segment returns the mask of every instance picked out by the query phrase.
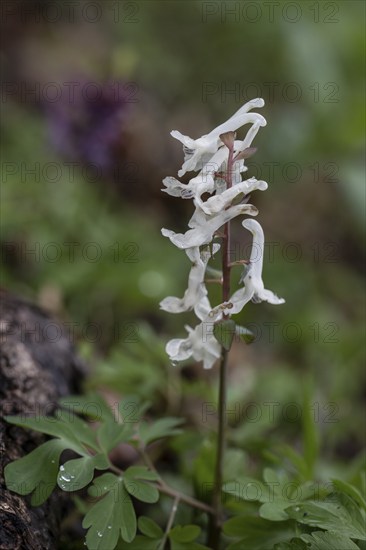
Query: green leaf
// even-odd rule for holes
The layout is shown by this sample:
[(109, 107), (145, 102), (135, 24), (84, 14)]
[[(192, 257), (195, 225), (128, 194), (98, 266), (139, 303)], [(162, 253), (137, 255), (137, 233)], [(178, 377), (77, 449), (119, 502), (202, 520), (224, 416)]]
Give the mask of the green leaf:
[[(247, 471), (247, 457), (244, 451), (241, 449), (228, 448), (224, 454), (223, 475), (224, 481), (232, 479), (237, 479)], [(227, 411), (231, 410), (230, 409), (230, 404), (227, 405)]]
[(199, 535), (201, 531), (200, 527), (193, 525), (187, 525), (183, 526), (177, 525), (169, 532), (169, 538), (171, 550), (209, 550), (207, 547), (194, 541)]
[(196, 457), (193, 462), (193, 475), (196, 495), (198, 498), (207, 502), (211, 500), (211, 495), (214, 485), (214, 476), (216, 455), (215, 452), (215, 446), (210, 439), (204, 439)]
[(201, 531), (200, 527), (194, 525), (190, 525), (182, 526), (178, 525), (172, 529), (169, 533), (169, 538), (173, 541), (183, 543), (188, 543), (194, 541), (199, 535)]
[(366, 540), (366, 536), (364, 528), (365, 523), (364, 518), (354, 500), (346, 495), (337, 495), (333, 494), (324, 501), (308, 501), (286, 509), (287, 514), (292, 518), (301, 523), (336, 533), (346, 537), (362, 540)]
[(88, 456), (86, 446), (96, 451), (100, 450), (99, 449), (95, 438), (95, 434), (90, 427), (77, 416), (65, 411), (60, 411), (57, 411), (57, 417), (48, 417), (44, 416), (38, 417), (31, 417), (9, 416), (5, 417), (7, 422), (52, 436), (59, 438), (64, 442), (64, 447), (72, 450), (81, 455)]
[(130, 497), (124, 486), (123, 479), (110, 473), (108, 479), (110, 483), (112, 475), (114, 479), (114, 483), (107, 494), (94, 505), (87, 513), (82, 523), (83, 527), (88, 529), (86, 537), (87, 546), (89, 550), (113, 550), (116, 546), (120, 535), (124, 541), (130, 542), (135, 538), (136, 532), (136, 517), (132, 502)]
[(276, 471), (270, 468), (265, 468), (263, 472), (263, 478), (265, 482), (269, 485), (273, 487), (273, 492), (276, 496), (281, 494), (281, 487), (283, 480), (281, 480), (281, 479)]
[(352, 498), (356, 502), (366, 511), (366, 500), (362, 494), (357, 488), (350, 484), (344, 481), (336, 479), (333, 479), (332, 482), (335, 489), (346, 494)]
[(60, 467), (60, 469), (57, 480), (59, 487), (63, 490), (68, 492), (80, 490), (91, 482), (94, 476), (94, 469), (103, 470), (109, 468), (109, 462), (107, 456), (103, 454), (96, 455), (70, 460)]
[(245, 548), (252, 550), (267, 550), (272, 547), (277, 543), (288, 541), (296, 536), (295, 525), (289, 522), (274, 522), (268, 521), (262, 518), (250, 516), (238, 516), (228, 520), (224, 524), (223, 530), (225, 534), (231, 537), (239, 538), (240, 540), (231, 544), (228, 548), (232, 550), (241, 550)]
[(243, 341), (247, 344), (250, 344), (254, 342), (256, 337), (254, 333), (248, 329), (244, 327), (237, 325), (235, 331), (242, 341)]
[(140, 423), (139, 430), (139, 436), (141, 441), (146, 445), (154, 441), (162, 438), (180, 434), (181, 430), (176, 428), (182, 424), (183, 420), (180, 418), (166, 417), (168, 418), (163, 418), (151, 423), (144, 421)]
[(234, 497), (247, 501), (263, 501), (264, 495), (268, 494), (268, 489), (262, 482), (257, 480), (253, 478), (243, 477), (239, 477), (237, 480), (228, 482), (223, 485), (223, 491), (227, 494), (231, 495)]
[(285, 542), (276, 544), (273, 549), (274, 550), (307, 550), (310, 548), (301, 539), (295, 538), (297, 539), (293, 539), (289, 542)]
[(57, 474), (59, 465), (59, 459), (64, 447), (63, 442), (57, 439), (45, 442), (27, 455), (6, 465), (4, 472), (6, 484), (8, 489), (21, 495), (25, 495), (33, 492), (31, 503), (34, 506), (38, 506), (47, 500), (56, 485)]
[(140, 397), (133, 395), (123, 397), (119, 404), (118, 410), (120, 417), (124, 424), (135, 424), (139, 423), (142, 419), (145, 412), (151, 405), (149, 402), (141, 403)]
[(285, 510), (289, 505), (289, 501), (285, 500), (279, 500), (279, 499), (272, 502), (263, 503), (259, 510), (259, 515), (263, 518), (272, 521), (283, 521), (288, 519), (288, 516)]
[(148, 503), (156, 503), (159, 499), (159, 491), (154, 487), (142, 481), (136, 480), (131, 480), (125, 479), (124, 483), (126, 488), (130, 495), (139, 500)]
[(149, 503), (156, 503), (159, 499), (159, 491), (153, 486), (144, 481), (154, 481), (159, 479), (159, 475), (143, 466), (132, 466), (125, 471), (124, 478), (124, 483), (127, 490), (130, 494), (139, 500)]
[(161, 539), (154, 539), (141, 535), (137, 535), (133, 541), (129, 543), (119, 541), (118, 546), (117, 545), (118, 550), (161, 550), (160, 546), (161, 542)]
[(97, 438), (102, 449), (107, 453), (108, 453), (112, 450), (118, 445), (123, 442), (127, 442), (133, 437), (135, 432), (133, 424), (119, 424), (114, 420), (112, 421), (108, 421), (102, 424), (97, 431)]
[(108, 472), (99, 476), (93, 480), (93, 484), (88, 488), (88, 494), (93, 497), (98, 498), (102, 496), (108, 492), (113, 488), (116, 483), (116, 475), (112, 473)]
[(226, 351), (230, 350), (235, 333), (236, 326), (235, 322), (231, 319), (225, 319), (215, 323), (213, 329), (213, 333), (216, 339), (223, 347)]
[(359, 550), (358, 544), (356, 544), (349, 538), (340, 534), (333, 533), (327, 532), (317, 531), (310, 534), (312, 535), (306, 534), (301, 535), (300, 539), (308, 545), (305, 547), (310, 549), (308, 550), (333, 550), (337, 549), (348, 550)]
[(65, 397), (59, 400), (60, 405), (77, 413), (88, 417), (92, 421), (98, 421), (103, 422), (116, 421), (112, 410), (101, 395), (97, 393), (90, 393), (86, 395), (77, 395)]
[(137, 479), (144, 480), (155, 481), (161, 478), (158, 473), (149, 469), (145, 466), (131, 466), (125, 471), (124, 478), (132, 480)]
[(289, 459), (295, 467), (298, 472), (303, 479), (306, 479), (308, 474), (308, 466), (306, 461), (303, 456), (289, 445), (284, 444), (279, 447), (279, 452), (281, 457), (285, 457)]
[(138, 527), (141, 532), (145, 535), (150, 538), (157, 539), (162, 538), (164, 534), (162, 529), (151, 519), (145, 516), (140, 516), (138, 520)]

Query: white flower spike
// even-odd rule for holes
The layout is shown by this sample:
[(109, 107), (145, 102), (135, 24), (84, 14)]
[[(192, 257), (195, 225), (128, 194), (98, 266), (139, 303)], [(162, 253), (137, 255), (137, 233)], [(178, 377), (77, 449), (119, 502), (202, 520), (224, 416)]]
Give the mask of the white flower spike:
[[(193, 310), (199, 322), (195, 328), (185, 326), (189, 336), (185, 338), (174, 338), (167, 343), (166, 350), (173, 364), (192, 358), (197, 361), (202, 361), (205, 369), (210, 369), (221, 355), (221, 344), (214, 335), (214, 325), (241, 311), (244, 306), (251, 300), (255, 302), (266, 301), (273, 304), (283, 304), (284, 300), (265, 288), (262, 279), (264, 240), (263, 231), (259, 223), (251, 219), (247, 219), (242, 222), (243, 227), (253, 233), (253, 241), (249, 265), (243, 277), (244, 287), (236, 291), (231, 298), (215, 308), (211, 306), (205, 284), (205, 274), (208, 262), (221, 246), (211, 243), (221, 234), (219, 230), (238, 215), (256, 216), (258, 212), (255, 206), (247, 203), (251, 192), (257, 190), (265, 191), (268, 186), (266, 182), (252, 177), (242, 182), (242, 173), (246, 171), (245, 160), (251, 156), (256, 149), (250, 147), (260, 127), (266, 125), (265, 119), (257, 113), (248, 113), (251, 109), (265, 105), (263, 99), (255, 99), (245, 104), (227, 121), (199, 139), (195, 140), (176, 131), (171, 132), (172, 136), (182, 142), (185, 155), (184, 163), (178, 175), (183, 176), (188, 170), (195, 170), (200, 172), (185, 185), (173, 177), (165, 178), (163, 191), (173, 196), (192, 200), (195, 210), (188, 224), (189, 229), (184, 233), (179, 233), (163, 228), (161, 233), (170, 239), (174, 245), (185, 251), (192, 263), (188, 281), (188, 286), (182, 298), (169, 296), (160, 303), (161, 308), (173, 314)], [(235, 131), (247, 123), (252, 124), (243, 140), (235, 140)], [(221, 283), (225, 286), (225, 269), (224, 267)], [(202, 200), (203, 194), (212, 195)], [(199, 248), (208, 245), (203, 251)], [(228, 235), (227, 228), (223, 235)], [(230, 272), (228, 267), (226, 278)]]

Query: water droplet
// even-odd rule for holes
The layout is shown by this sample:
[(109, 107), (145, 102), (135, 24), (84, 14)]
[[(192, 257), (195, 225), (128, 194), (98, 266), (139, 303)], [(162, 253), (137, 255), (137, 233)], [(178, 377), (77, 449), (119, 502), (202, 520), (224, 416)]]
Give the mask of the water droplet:
[(103, 486), (103, 490), (107, 490), (107, 486)]
[(103, 533), (99, 531), (97, 533), (98, 537), (102, 537), (103, 535)]
[(51, 460), (51, 463), (54, 464), (55, 464), (55, 460)]
[(61, 480), (68, 483), (69, 481), (70, 483), (71, 479), (69, 476), (64, 475), (60, 477)]
[(108, 529), (112, 529), (112, 526), (110, 525), (107, 526)]
[(296, 508), (295, 506), (295, 510), (297, 513), (300, 509), (301, 508), (297, 506)]
[(65, 469), (63, 465), (60, 466), (60, 471), (64, 471)]

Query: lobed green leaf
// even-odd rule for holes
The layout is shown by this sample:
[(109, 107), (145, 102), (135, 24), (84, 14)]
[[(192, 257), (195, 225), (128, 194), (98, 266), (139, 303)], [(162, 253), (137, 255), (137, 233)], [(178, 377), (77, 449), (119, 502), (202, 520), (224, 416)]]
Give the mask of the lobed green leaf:
[(151, 423), (144, 421), (139, 425), (139, 437), (141, 441), (145, 446), (154, 441), (163, 438), (179, 434), (182, 432), (178, 427), (182, 424), (183, 420), (180, 418), (166, 417), (168, 418), (163, 418)]
[(61, 489), (68, 492), (80, 490), (91, 482), (94, 476), (94, 469), (104, 470), (109, 468), (109, 464), (108, 457), (104, 454), (101, 453), (96, 455), (79, 458), (68, 461), (60, 467), (60, 470), (57, 479), (57, 483)]
[[(89, 550), (112, 550), (117, 546), (120, 535), (125, 542), (132, 542), (136, 535), (136, 517), (133, 505), (130, 497), (123, 483), (123, 479), (112, 474), (108, 474), (109, 490), (104, 497), (99, 500), (88, 512), (85, 517), (82, 524), (84, 528), (88, 529), (86, 537), (86, 542)], [(111, 484), (112, 480), (111, 476), (113, 476), (113, 485)]]
[(22, 495), (29, 494), (33, 492), (31, 502), (32, 506), (38, 506), (45, 502), (52, 492), (56, 485), (57, 475), (60, 456), (65, 447), (64, 442), (59, 439), (54, 439), (42, 444), (33, 451), (25, 456), (6, 465), (4, 473), (6, 484), (8, 489)]

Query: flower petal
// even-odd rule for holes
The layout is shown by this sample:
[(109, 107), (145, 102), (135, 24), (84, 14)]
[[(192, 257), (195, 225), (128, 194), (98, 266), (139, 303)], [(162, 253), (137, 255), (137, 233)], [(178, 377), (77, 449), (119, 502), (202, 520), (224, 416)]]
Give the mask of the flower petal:
[[(160, 302), (160, 308), (171, 313), (181, 313), (190, 310), (204, 299), (207, 294), (207, 290), (204, 284), (204, 280), (207, 264), (211, 256), (210, 246), (200, 251), (199, 247), (195, 247), (186, 249), (186, 253), (192, 263), (192, 265), (188, 279), (188, 287), (182, 299), (170, 296), (167, 297)], [(212, 256), (219, 250), (220, 246), (221, 245), (215, 244), (212, 247)]]
[(182, 134), (176, 130), (171, 131), (172, 137), (179, 140), (183, 144), (185, 155), (184, 162), (182, 168), (178, 173), (181, 178), (187, 171), (191, 171), (201, 168), (201, 158), (208, 153), (214, 154), (222, 144), (219, 136), (228, 132), (234, 132), (242, 126), (249, 123), (255, 126), (247, 141), (252, 141), (260, 126), (266, 126), (265, 118), (257, 113), (249, 113), (250, 109), (261, 107), (265, 104), (262, 98), (257, 98), (248, 102), (244, 105), (225, 122), (214, 129), (209, 133), (196, 140)]
[(254, 216), (258, 214), (258, 210), (252, 204), (238, 204), (231, 207), (206, 220), (206, 223), (198, 224), (192, 229), (188, 230), (185, 234), (178, 234), (164, 228), (161, 230), (163, 235), (169, 238), (173, 244), (179, 248), (183, 249), (195, 247), (210, 243), (215, 232), (229, 221), (239, 215), (244, 214)]
[(181, 183), (180, 181), (173, 177), (165, 177), (162, 183), (164, 184), (166, 188), (161, 190), (164, 192), (172, 196), (179, 197), (181, 197), (187, 186), (187, 185)]
[(199, 205), (206, 214), (211, 215), (223, 210), (229, 206), (238, 195), (242, 194), (246, 195), (257, 189), (261, 190), (265, 190), (268, 188), (268, 184), (264, 181), (260, 180), (256, 180), (256, 178), (252, 178), (240, 182), (218, 195), (214, 195)]
[(284, 299), (279, 297), (271, 291), (266, 289), (263, 289), (259, 295), (258, 295), (260, 299), (274, 305), (279, 305), (285, 303)]
[(169, 341), (166, 345), (166, 352), (169, 356), (172, 361), (183, 361), (187, 359), (192, 355), (192, 352), (189, 335), (187, 339), (173, 339)]

